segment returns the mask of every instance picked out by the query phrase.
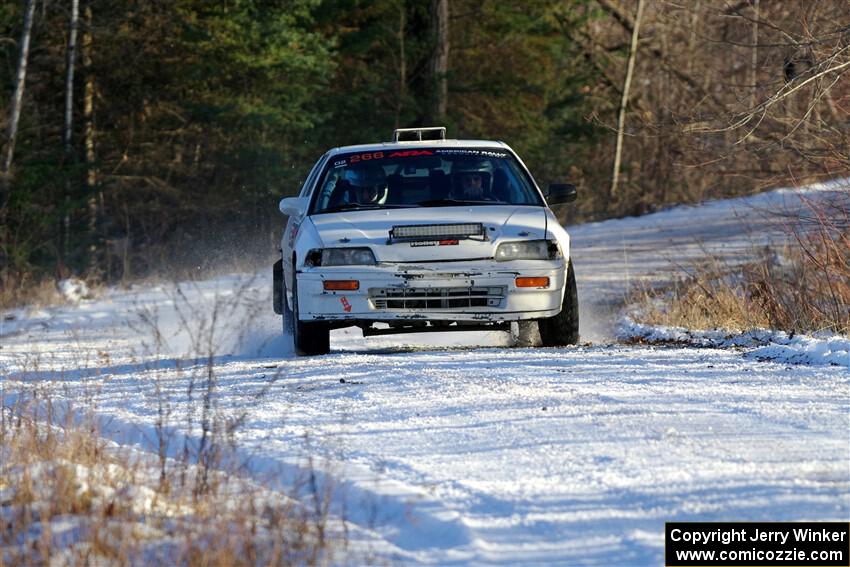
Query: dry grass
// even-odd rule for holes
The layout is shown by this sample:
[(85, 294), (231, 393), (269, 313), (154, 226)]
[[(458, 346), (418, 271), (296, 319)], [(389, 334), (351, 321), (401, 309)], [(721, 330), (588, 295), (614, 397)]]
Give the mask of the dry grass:
[(850, 209), (846, 200), (822, 205), (808, 204), (807, 212), (786, 226), (791, 242), (783, 251), (762, 250), (757, 261), (741, 266), (730, 266), (717, 259), (711, 259), (702, 265), (684, 271), (687, 275), (667, 289), (641, 292), (634, 297), (639, 321), (644, 323), (702, 329), (712, 328), (739, 331), (755, 328), (769, 328), (798, 333), (822, 331), (850, 335)]
[(769, 326), (769, 320), (764, 312), (751, 309), (751, 299), (744, 284), (725, 271), (718, 271), (717, 266), (705, 264), (688, 270), (690, 274), (676, 281), (668, 288), (642, 290), (632, 295), (630, 303), (637, 306), (635, 319), (642, 323), (698, 329), (720, 328), (732, 331), (741, 331), (753, 328), (765, 328)]
[[(177, 286), (171, 299), (176, 328), (161, 326), (155, 312), (140, 312), (140, 352), (133, 354), (155, 366), (177, 331), (185, 340), (179, 358), (198, 362), (163, 379), (158, 372), (145, 395), (157, 413), (152, 442), (155, 454), (123, 448), (101, 436), (96, 399), (98, 384), (82, 385), (79, 391), (62, 390), (51, 367), (36, 358), (26, 360), (28, 378), (10, 391), (10, 382), (0, 383), (0, 565), (144, 564), (199, 566), (320, 565), (339, 562), (347, 547), (344, 526), (331, 518), (331, 484), (317, 482), (318, 473), (310, 463), (301, 478), (291, 479), (283, 491), (264, 486), (242, 474), (246, 464), (239, 449), (237, 431), (248, 416), (221, 408), (216, 360), (227, 335), (245, 333), (259, 306), (247, 301), (250, 281), (206, 303), (203, 292), (186, 295)], [(82, 359), (68, 361), (69, 368), (86, 368), (91, 359), (110, 367), (110, 357), (77, 355)], [(265, 389), (255, 393), (258, 400), (267, 393)], [(181, 403), (180, 416), (173, 409)]]
[[(231, 472), (216, 470), (208, 473), (202, 490), (193, 481), (201, 475), (188, 475), (189, 483), (181, 483), (181, 467), (172, 467), (164, 483), (156, 459), (120, 448), (98, 436), (96, 420), (64, 406), (60, 412), (50, 393), (43, 388), (20, 394), (13, 404), (4, 404), (0, 434), (0, 565), (157, 564), (196, 566), (308, 565), (326, 564), (333, 560), (343, 545), (328, 538), (330, 494), (317, 488), (310, 476), (293, 487), (290, 495), (268, 490)], [(310, 503), (304, 504), (305, 487)]]
[(42, 307), (60, 304), (66, 302), (57, 290), (55, 281), (51, 278), (37, 278), (28, 274), (20, 277), (14, 277), (10, 275), (4, 277), (0, 274), (0, 310), (24, 306)]

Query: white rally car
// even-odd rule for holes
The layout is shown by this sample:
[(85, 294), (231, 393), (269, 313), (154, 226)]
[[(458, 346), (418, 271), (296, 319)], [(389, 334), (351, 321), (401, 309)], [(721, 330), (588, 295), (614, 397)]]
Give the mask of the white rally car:
[[(279, 210), (290, 217), (281, 241), (281, 258), (274, 266), (274, 308), (283, 318), (284, 332), (292, 334), (297, 354), (327, 354), (331, 329), (358, 325), (365, 335), (414, 332), (510, 329), (510, 322), (518, 322), (521, 334), (537, 324), (543, 346), (569, 345), (578, 342), (578, 302), (568, 234), (556, 219), (530, 173), (513, 151), (503, 142), (445, 139), (445, 128), (396, 129), (393, 142), (334, 148), (321, 157), (311, 170), (298, 196), (282, 199)], [(575, 200), (576, 192), (574, 185), (551, 185), (546, 197), (551, 205)]]

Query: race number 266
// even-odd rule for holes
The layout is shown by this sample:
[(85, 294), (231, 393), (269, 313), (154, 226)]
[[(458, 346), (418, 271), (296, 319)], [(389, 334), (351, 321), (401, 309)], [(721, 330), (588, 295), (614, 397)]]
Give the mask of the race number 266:
[(367, 153), (351, 156), (348, 162), (352, 164), (362, 161), (367, 161), (375, 159), (380, 159), (384, 158), (384, 152), (379, 152)]

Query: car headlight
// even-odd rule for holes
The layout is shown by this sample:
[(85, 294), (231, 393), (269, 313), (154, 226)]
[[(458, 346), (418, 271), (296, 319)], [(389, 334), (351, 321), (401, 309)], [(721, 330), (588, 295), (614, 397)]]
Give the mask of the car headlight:
[(334, 248), (314, 249), (309, 252), (304, 263), (308, 266), (332, 266), (355, 265), (375, 265), (376, 261), (375, 257), (371, 249), (366, 247), (351, 247), (347, 248)]
[(524, 259), (538, 259), (543, 260), (561, 258), (561, 251), (556, 241), (548, 240), (532, 240), (530, 241), (522, 241), (506, 242), (499, 245), (496, 250), (495, 259), (498, 261), (504, 261)]

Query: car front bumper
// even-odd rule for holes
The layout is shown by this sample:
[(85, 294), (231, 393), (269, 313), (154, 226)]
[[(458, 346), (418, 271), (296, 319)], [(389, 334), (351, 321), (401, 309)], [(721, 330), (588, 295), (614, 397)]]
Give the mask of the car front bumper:
[[(306, 268), (297, 273), (299, 319), (309, 321), (349, 321), (356, 322), (381, 321), (501, 322), (550, 317), (560, 312), (565, 282), (565, 261), (535, 261), (525, 260), (500, 263), (491, 261), (434, 263), (413, 265), (387, 264), (366, 267), (360, 266)], [(516, 287), (516, 277), (549, 277), (549, 285), (545, 287)], [(323, 287), (327, 280), (340, 281), (358, 281), (358, 290), (330, 291)]]

